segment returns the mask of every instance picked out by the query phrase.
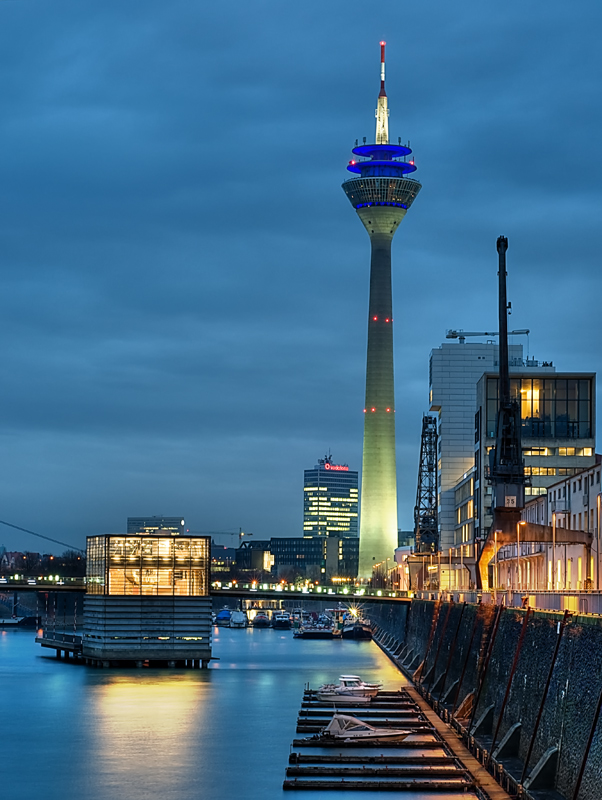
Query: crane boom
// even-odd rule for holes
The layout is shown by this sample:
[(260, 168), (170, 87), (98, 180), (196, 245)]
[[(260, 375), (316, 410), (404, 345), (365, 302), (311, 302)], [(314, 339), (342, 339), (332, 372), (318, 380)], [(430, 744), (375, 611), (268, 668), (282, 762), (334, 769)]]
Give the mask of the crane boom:
[[(461, 340), (468, 336), (472, 337), (479, 336), (477, 337), (485, 336), (490, 337), (499, 336), (499, 332), (475, 332), (451, 329), (446, 332), (446, 339), (459, 339)], [(529, 335), (530, 331), (529, 329), (516, 329), (518, 330), (509, 331), (506, 335)]]

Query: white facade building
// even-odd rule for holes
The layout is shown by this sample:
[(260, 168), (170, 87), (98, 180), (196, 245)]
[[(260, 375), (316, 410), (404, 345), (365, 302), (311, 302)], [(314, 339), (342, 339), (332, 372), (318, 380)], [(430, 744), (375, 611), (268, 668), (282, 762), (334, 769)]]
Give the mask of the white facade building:
[(510, 588), (525, 591), (577, 591), (602, 589), (602, 566), (600, 532), (602, 456), (596, 454), (594, 465), (548, 487), (547, 495), (533, 498), (525, 507), (522, 517), (527, 522), (554, 527), (558, 530), (566, 529), (591, 533), (591, 545), (571, 544), (521, 543), (519, 558), (515, 544), (502, 547), (498, 554), (498, 588)]

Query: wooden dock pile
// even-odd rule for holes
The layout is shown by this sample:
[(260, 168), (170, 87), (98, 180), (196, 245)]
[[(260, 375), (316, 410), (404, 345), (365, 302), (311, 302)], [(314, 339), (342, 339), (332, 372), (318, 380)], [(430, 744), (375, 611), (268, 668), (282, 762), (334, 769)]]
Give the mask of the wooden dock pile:
[[(403, 689), (397, 692), (382, 691), (368, 704), (345, 704), (337, 707), (331, 702), (319, 701), (316, 691), (305, 691), (297, 722), (297, 733), (307, 737), (293, 740), (293, 748), (298, 748), (304, 752), (291, 751), (283, 785), (284, 790), (337, 790), (390, 791), (424, 793), (443, 792), (460, 795), (474, 789), (473, 781), (461, 762), (454, 756), (411, 698)], [(376, 727), (411, 730), (412, 734), (403, 741), (372, 743), (314, 739), (312, 735), (318, 734), (330, 721), (335, 712), (351, 715)]]

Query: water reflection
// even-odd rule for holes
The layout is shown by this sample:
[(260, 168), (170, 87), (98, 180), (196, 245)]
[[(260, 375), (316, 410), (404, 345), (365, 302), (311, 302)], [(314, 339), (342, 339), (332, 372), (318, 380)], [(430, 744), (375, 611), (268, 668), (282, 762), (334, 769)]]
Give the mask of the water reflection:
[(94, 687), (90, 695), (88, 713), (95, 721), (96, 757), (90, 765), (104, 794), (112, 798), (125, 797), (129, 798), (148, 797), (149, 793), (163, 798), (177, 795), (176, 789), (183, 775), (187, 782), (196, 762), (196, 736), (205, 724), (206, 696), (210, 685), (197, 673), (158, 673), (154, 676), (135, 673), (130, 676), (111, 677), (107, 674), (103, 683)]

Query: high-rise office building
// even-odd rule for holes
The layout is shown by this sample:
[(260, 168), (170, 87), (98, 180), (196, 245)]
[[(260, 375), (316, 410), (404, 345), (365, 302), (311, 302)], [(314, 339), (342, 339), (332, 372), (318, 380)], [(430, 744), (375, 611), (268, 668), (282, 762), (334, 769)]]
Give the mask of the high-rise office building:
[(311, 469), (304, 471), (304, 509), (303, 532), (304, 537), (326, 537), (331, 536), (348, 537), (358, 537), (358, 472), (349, 469), (347, 465), (334, 464), (331, 456), (325, 456)]
[(183, 535), (185, 532), (185, 521), (183, 517), (146, 516), (148, 517), (127, 517), (127, 534), (133, 534), (140, 533), (153, 534), (159, 531), (169, 531), (174, 535)]
[(347, 169), (358, 176), (344, 182), (342, 187), (370, 236), (371, 254), (365, 411), (361, 501), (359, 577), (369, 579), (376, 564), (392, 557), (397, 544), (397, 492), (395, 446), (392, 289), (391, 284), (391, 243), (396, 230), (421, 188), (421, 183), (406, 176), (416, 170), (413, 160), (407, 160), (412, 151), (409, 147), (389, 142), (388, 118), (389, 112), (385, 84), (385, 43), (381, 42), (381, 79), (376, 114), (376, 129), (375, 144), (356, 145)]

